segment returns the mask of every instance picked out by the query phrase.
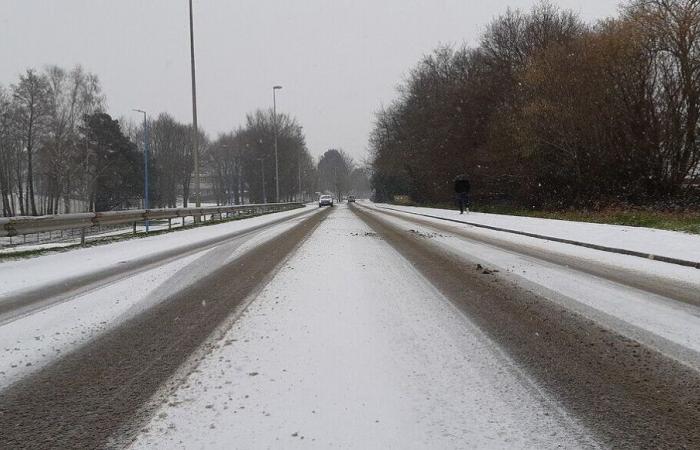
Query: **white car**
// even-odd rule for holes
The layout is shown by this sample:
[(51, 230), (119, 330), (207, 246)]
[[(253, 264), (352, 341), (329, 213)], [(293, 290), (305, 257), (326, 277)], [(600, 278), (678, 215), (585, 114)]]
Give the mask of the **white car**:
[(333, 201), (333, 197), (329, 195), (321, 195), (319, 198), (319, 207), (328, 206), (334, 207)]

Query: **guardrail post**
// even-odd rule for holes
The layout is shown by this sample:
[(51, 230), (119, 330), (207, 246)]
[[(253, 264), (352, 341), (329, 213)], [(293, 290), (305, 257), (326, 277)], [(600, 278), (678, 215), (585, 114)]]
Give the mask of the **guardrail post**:
[(81, 245), (84, 246), (86, 241), (86, 230), (85, 228), (81, 228)]
[(137, 226), (136, 222), (133, 222), (133, 233), (135, 236), (137, 231), (136, 230)]
[(172, 226), (172, 219), (170, 218), (168, 218), (168, 230), (171, 230)]

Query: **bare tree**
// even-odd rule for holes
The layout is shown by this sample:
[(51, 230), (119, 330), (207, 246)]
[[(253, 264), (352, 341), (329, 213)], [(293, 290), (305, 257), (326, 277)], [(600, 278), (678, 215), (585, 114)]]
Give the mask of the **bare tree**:
[(79, 186), (87, 186), (83, 154), (78, 143), (78, 129), (85, 117), (103, 109), (104, 101), (98, 77), (94, 74), (86, 73), (79, 65), (69, 72), (57, 66), (51, 66), (46, 69), (46, 75), (50, 85), (50, 118), (47, 129), (48, 135), (43, 147), (42, 158), (47, 185), (46, 197), (48, 201), (47, 213), (57, 213), (59, 209), (59, 199), (63, 196), (64, 212), (71, 212), (71, 197)]
[(17, 125), (22, 132), (27, 164), (26, 171), (26, 204), (25, 209), (33, 215), (37, 215), (34, 187), (34, 152), (36, 147), (45, 135), (51, 111), (49, 99), (51, 87), (46, 76), (41, 74), (37, 74), (33, 69), (28, 69), (25, 74), (21, 75), (18, 84), (12, 86), (13, 97), (16, 105), (16, 115)]
[(354, 163), (351, 157), (347, 153), (342, 150), (331, 149), (325, 152), (321, 157), (318, 164), (320, 190), (323, 192), (333, 192), (340, 201), (350, 189), (350, 176), (354, 168)]
[(390, 201), (397, 194), (406, 194), (419, 203), (447, 203), (451, 198), (449, 182), (457, 172), (466, 172), (472, 181), (474, 201), (505, 202), (520, 207), (566, 208), (571, 207), (598, 207), (617, 203), (648, 204), (662, 200), (698, 204), (696, 183), (700, 174), (700, 0), (630, 0), (622, 9), (621, 17), (586, 26), (576, 15), (543, 1), (529, 12), (509, 11), (491, 23), (477, 48), (440, 47), (418, 63), (398, 90), (398, 100), (378, 112), (370, 139), (372, 158), (372, 182), (376, 198)]
[(1, 85), (0, 88), (0, 195), (2, 199), (3, 216), (10, 216), (15, 215), (15, 208), (13, 194), (13, 187), (15, 184), (15, 168), (17, 163), (17, 159), (20, 155), (18, 150), (19, 146), (16, 137), (15, 129), (13, 125), (13, 117), (12, 102), (8, 93)]
[(654, 97), (656, 113), (665, 118), (661, 132), (664, 137), (660, 140), (663, 165), (663, 174), (669, 194), (677, 194), (686, 182), (697, 179), (700, 157), (700, 0), (634, 0), (627, 6), (626, 18), (638, 26), (638, 34), (644, 38), (654, 72), (652, 76), (656, 79)]
[[(272, 110), (265, 111), (260, 110), (248, 115), (245, 126), (236, 132), (242, 154), (242, 179), (247, 186), (250, 198), (256, 202), (263, 202), (267, 194), (274, 192), (275, 188), (274, 148), (272, 144), (274, 140), (274, 123)], [(300, 171), (302, 176), (302, 187), (310, 190), (314, 183), (315, 171), (313, 167), (313, 160), (307, 150), (303, 130), (295, 119), (285, 114), (277, 114), (280, 200), (292, 201), (298, 194), (298, 184)]]
[(211, 144), (205, 160), (212, 173), (216, 199), (218, 204), (242, 204), (244, 195), (243, 190), (243, 160), (245, 149), (245, 145), (243, 141), (243, 129), (239, 129), (233, 132), (221, 134), (216, 141)]

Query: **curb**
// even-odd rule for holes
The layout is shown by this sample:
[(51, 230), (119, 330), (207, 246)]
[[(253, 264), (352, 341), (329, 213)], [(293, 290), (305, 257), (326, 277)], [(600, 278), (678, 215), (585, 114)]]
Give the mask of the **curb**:
[(526, 232), (471, 222), (441, 217), (427, 214), (412, 212), (384, 206), (375, 206), (378, 208), (391, 210), (407, 214), (426, 217), (463, 224), (485, 229), (519, 235), (573, 245), (607, 252), (626, 255), (688, 267), (700, 269), (700, 262), (686, 260), (653, 254), (618, 248), (583, 242)]

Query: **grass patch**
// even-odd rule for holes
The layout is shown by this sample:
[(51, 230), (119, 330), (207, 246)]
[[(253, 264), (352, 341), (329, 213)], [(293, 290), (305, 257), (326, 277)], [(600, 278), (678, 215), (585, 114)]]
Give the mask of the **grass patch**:
[(573, 210), (559, 211), (534, 211), (504, 208), (476, 208), (481, 212), (561, 220), (642, 227), (683, 232), (694, 234), (700, 234), (700, 212), (676, 212), (643, 210), (607, 209), (596, 211), (577, 211)]
[(616, 211), (614, 210), (589, 213), (579, 212), (542, 213), (541, 217), (546, 217), (565, 220), (634, 226), (685, 232), (695, 234), (700, 234), (700, 213), (677, 213), (645, 211)]

